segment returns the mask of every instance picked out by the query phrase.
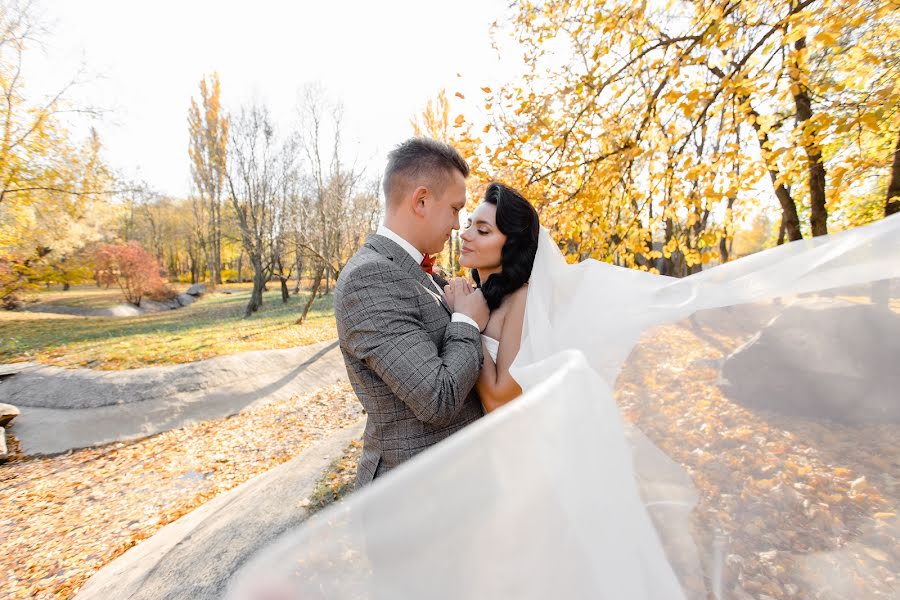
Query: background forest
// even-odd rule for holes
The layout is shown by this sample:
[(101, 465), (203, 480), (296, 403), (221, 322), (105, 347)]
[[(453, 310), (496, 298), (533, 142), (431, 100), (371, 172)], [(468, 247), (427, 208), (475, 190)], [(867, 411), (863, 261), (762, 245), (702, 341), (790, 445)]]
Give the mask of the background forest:
[[(480, 98), (444, 89), (411, 121), (413, 132), (448, 141), (460, 148), (474, 166), (469, 203), (476, 204), (483, 184), (494, 178), (518, 187), (538, 206), (543, 221), (572, 261), (591, 258), (680, 277), (773, 245), (864, 224), (900, 210), (900, 77), (900, 9), (889, 0), (655, 2), (563, 0), (513, 4), (491, 34), (521, 56), (523, 74), (483, 85)], [(342, 144), (347, 135), (342, 106), (319, 85), (299, 89), (293, 126), (277, 127), (264, 103), (222, 106), (219, 76), (199, 73), (196, 96), (185, 99), (185, 128), (193, 185), (188, 197), (169, 197), (144, 182), (119, 177), (105, 160), (103, 142), (94, 130), (84, 140), (66, 129), (73, 113), (91, 116), (91, 108), (72, 104), (65, 86), (48, 99), (30, 96), (24, 57), (45, 34), (27, 3), (5, 2), (0, 7), (0, 79), (3, 107), (0, 123), (0, 301), (7, 308), (19, 307), (24, 293), (43, 285), (109, 281), (103, 255), (134, 241), (169, 282), (254, 282), (246, 316), (258, 310), (267, 281), (279, 282), (283, 300), (305, 286), (313, 289), (308, 302), (329, 291), (341, 268), (380, 219), (379, 175), (360, 167)], [(458, 240), (454, 239), (442, 260), (449, 271), (457, 271)]]

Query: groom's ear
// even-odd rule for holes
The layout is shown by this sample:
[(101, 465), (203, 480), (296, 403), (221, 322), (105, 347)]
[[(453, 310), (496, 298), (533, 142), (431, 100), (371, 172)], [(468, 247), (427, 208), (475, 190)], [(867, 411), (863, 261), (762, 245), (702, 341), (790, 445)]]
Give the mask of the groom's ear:
[(416, 215), (422, 217), (426, 217), (425, 208), (426, 200), (430, 193), (428, 189), (424, 186), (418, 186), (414, 191), (412, 196), (413, 206), (413, 210)]

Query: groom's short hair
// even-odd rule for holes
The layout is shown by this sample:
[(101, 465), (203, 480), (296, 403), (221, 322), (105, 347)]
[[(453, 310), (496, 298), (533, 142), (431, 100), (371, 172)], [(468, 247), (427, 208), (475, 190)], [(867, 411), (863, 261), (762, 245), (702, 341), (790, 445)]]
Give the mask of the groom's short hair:
[(393, 194), (401, 193), (411, 185), (423, 185), (442, 188), (449, 180), (449, 176), (454, 170), (459, 171), (466, 178), (469, 174), (469, 166), (459, 153), (450, 145), (433, 139), (421, 137), (413, 137), (395, 147), (388, 155), (388, 162), (384, 172), (383, 189), (387, 207), (391, 206)]

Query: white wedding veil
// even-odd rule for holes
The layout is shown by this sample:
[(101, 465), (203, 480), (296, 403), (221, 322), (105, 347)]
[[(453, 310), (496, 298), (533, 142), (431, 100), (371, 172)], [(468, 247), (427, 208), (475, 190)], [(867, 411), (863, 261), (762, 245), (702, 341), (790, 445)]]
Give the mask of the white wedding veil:
[(897, 517), (900, 458), (900, 215), (867, 226), (781, 246), (678, 280), (590, 261), (568, 266), (548, 232), (542, 230), (529, 289), (521, 349), (511, 369), (525, 394), (321, 513), (250, 560), (234, 578), (229, 598), (591, 598), (626, 599), (701, 598), (896, 598), (900, 565), (900, 522)]

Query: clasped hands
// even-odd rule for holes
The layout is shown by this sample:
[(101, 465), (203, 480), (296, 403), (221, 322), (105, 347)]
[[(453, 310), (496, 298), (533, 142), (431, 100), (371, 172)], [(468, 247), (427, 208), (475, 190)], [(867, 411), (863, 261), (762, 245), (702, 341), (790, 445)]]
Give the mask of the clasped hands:
[(474, 289), (469, 281), (462, 277), (455, 277), (448, 282), (444, 289), (445, 298), (452, 312), (458, 312), (470, 318), (478, 324), (479, 330), (483, 331), (487, 324), (490, 313), (485, 299), (480, 289)]

